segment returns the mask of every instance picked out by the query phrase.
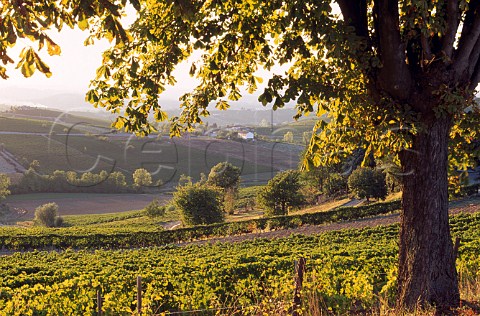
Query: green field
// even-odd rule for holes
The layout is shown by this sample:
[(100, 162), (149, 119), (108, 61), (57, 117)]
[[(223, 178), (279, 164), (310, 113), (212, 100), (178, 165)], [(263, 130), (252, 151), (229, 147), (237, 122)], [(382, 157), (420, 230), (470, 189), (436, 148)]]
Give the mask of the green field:
[[(308, 303), (321, 303), (319, 307), (336, 314), (343, 314), (355, 306), (359, 308), (369, 308), (381, 297), (392, 300), (395, 290), (398, 225), (367, 229), (333, 232), (311, 237), (294, 236), (287, 238), (208, 246), (171, 247), (116, 251), (82, 251), (18, 253), (1, 257), (0, 309), (5, 315), (48, 314), (69, 315), (78, 314), (93, 315), (96, 307), (95, 300), (97, 290), (101, 290), (104, 297), (103, 311), (108, 315), (131, 315), (135, 308), (136, 276), (143, 276), (143, 310), (147, 315), (164, 311), (185, 311), (199, 309), (213, 309), (198, 314), (214, 316), (219, 308), (230, 308), (229, 312), (224, 311), (220, 314), (253, 314), (263, 312), (270, 316), (284, 313), (291, 306), (293, 289), (293, 261), (304, 256), (307, 260), (307, 265), (303, 291), (304, 307), (308, 309)], [(480, 214), (455, 216), (451, 220), (453, 235), (462, 237), (457, 265), (462, 281), (480, 278)]]
[(47, 134), (51, 132), (62, 133), (66, 131), (65, 129), (69, 130), (65, 125), (61, 124), (55, 124), (49, 120), (43, 120), (23, 118), (13, 118), (4, 116), (0, 112), (0, 131), (11, 132), (36, 133), (42, 133)]
[[(138, 138), (111, 134), (106, 121), (70, 115), (61, 116), (62, 124), (52, 123), (53, 118), (62, 113), (40, 109), (32, 109), (19, 112), (26, 116), (21, 118), (1, 117), (0, 131), (22, 133), (28, 134), (6, 134), (0, 135), (0, 142), (10, 152), (14, 154), (19, 162), (26, 167), (34, 160), (40, 161), (40, 173), (49, 174), (56, 170), (74, 171), (81, 173), (88, 171), (98, 173), (102, 170), (110, 171), (121, 171), (127, 176), (127, 180), (131, 182), (131, 175), (137, 168), (144, 168), (150, 171), (154, 176), (154, 181), (160, 180), (164, 183), (175, 183), (182, 174), (189, 175), (198, 180), (201, 173), (208, 174), (211, 168), (216, 164), (223, 161), (228, 161), (241, 168), (243, 184), (248, 186), (266, 183), (278, 171), (277, 167), (269, 166), (273, 161), (252, 162), (252, 156), (243, 161), (239, 156), (242, 152), (235, 153), (236, 149), (241, 148), (237, 143), (228, 143), (232, 148), (223, 152), (214, 141), (207, 139), (203, 140), (204, 147), (189, 147), (187, 143), (163, 138)], [(29, 119), (27, 115), (43, 115), (47, 120)], [(77, 126), (69, 130), (75, 122), (84, 122), (88, 125)], [(261, 146), (257, 150), (267, 151), (274, 149)], [(235, 152), (233, 157), (227, 153)], [(209, 147), (212, 142), (217, 146)], [(93, 124), (101, 127), (88, 126)]]
[(110, 122), (104, 119), (99, 118), (95, 117), (94, 118), (95, 114), (91, 114), (84, 112), (64, 112), (57, 110), (42, 108), (29, 107), (31, 108), (9, 110), (0, 114), (7, 117), (17, 117), (25, 119), (40, 120), (52, 121), (58, 119), (62, 121), (66, 125), (70, 126), (73, 124), (83, 123), (106, 128), (110, 128)]
[[(29, 163), (35, 160), (40, 161), (40, 171), (44, 173), (51, 173), (56, 170), (76, 170), (80, 171), (89, 169), (96, 164), (96, 157), (91, 156), (87, 153), (64, 145), (48, 137), (37, 135), (1, 135), (1, 143), (3, 143), (6, 149), (16, 156), (20, 163), (27, 167)], [(104, 169), (111, 170), (111, 165), (104, 161), (100, 160), (97, 167), (92, 171), (97, 172)]]
[(210, 170), (215, 164), (227, 160), (236, 165), (242, 167), (242, 177), (253, 183), (257, 180), (264, 182), (271, 178), (273, 169), (267, 166), (250, 163), (244, 163), (240, 160), (217, 153), (211, 152), (207, 154), (205, 150), (197, 149), (175, 144), (167, 140), (156, 141), (148, 138), (140, 139), (135, 138), (130, 141), (111, 138), (107, 139), (93, 136), (74, 136), (52, 135), (48, 137), (33, 135), (1, 135), (1, 141), (9, 151), (13, 153), (21, 163), (28, 167), (28, 162), (35, 160), (40, 161), (40, 170), (45, 173), (50, 173), (56, 170), (71, 170), (79, 172), (91, 171), (97, 173), (102, 170), (113, 171), (122, 171), (131, 181), (131, 175), (137, 168), (145, 168), (154, 174), (154, 180), (162, 179), (163, 183), (176, 182), (182, 174), (190, 175), (195, 179), (199, 179), (201, 172), (208, 174)]
[(277, 140), (282, 141), (284, 134), (288, 132), (292, 132), (294, 139), (294, 143), (299, 144), (304, 144), (304, 133), (311, 133), (315, 124), (319, 120), (315, 119), (305, 119), (293, 122), (287, 124), (283, 124), (272, 127), (255, 127), (255, 131), (258, 135)]

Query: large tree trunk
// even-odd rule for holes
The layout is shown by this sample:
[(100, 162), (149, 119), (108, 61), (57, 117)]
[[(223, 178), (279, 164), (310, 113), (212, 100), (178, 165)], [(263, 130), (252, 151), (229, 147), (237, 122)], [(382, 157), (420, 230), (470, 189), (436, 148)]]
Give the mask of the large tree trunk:
[(430, 303), (440, 307), (448, 307), (459, 306), (459, 294), (454, 252), (450, 233), (448, 213), (448, 180), (447, 176), (448, 154), (448, 138), (450, 127), (450, 118), (432, 119), (426, 123), (426, 129), (415, 136), (412, 149), (404, 151), (400, 156), (404, 173), (403, 180), (403, 211), (401, 221), (398, 286), (397, 306), (410, 309)]

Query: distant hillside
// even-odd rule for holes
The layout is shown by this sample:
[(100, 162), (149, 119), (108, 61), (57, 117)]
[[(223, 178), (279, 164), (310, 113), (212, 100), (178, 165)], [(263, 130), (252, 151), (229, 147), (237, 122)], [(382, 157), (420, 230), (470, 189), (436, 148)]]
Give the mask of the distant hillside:
[(66, 112), (55, 109), (30, 106), (6, 106), (1, 115), (4, 117), (50, 121), (56, 121), (59, 123), (65, 123), (66, 125), (85, 124), (107, 128), (109, 129), (113, 120), (107, 117), (87, 112)]
[(233, 108), (226, 111), (216, 111), (218, 110), (211, 111), (211, 115), (204, 120), (210, 124), (215, 123), (220, 126), (236, 124), (254, 126), (258, 126), (264, 124), (268, 126), (281, 124), (285, 124), (294, 121), (293, 117), (297, 111), (293, 109), (280, 109), (273, 111), (267, 108), (261, 108), (257, 110), (249, 109), (245, 109), (239, 108)]

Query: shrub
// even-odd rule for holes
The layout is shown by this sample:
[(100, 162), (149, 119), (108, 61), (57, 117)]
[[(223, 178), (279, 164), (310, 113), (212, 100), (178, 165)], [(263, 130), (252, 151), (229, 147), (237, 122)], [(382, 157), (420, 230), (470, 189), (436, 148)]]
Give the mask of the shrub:
[(218, 187), (223, 189), (223, 203), (223, 207), (225, 211), (229, 214), (233, 214), (235, 209), (235, 203), (237, 196), (240, 179), (241, 169), (227, 162), (221, 162), (214, 166), (211, 170), (205, 182), (203, 173), (201, 176), (201, 183), (206, 183), (210, 185)]
[(158, 200), (156, 199), (155, 198), (152, 202), (145, 207), (145, 214), (150, 217), (157, 217), (162, 216), (165, 214), (166, 208), (165, 206), (160, 205)]
[(225, 191), (224, 195), (224, 199), (223, 203), (224, 211), (228, 214), (234, 214), (235, 207), (236, 193), (234, 190), (230, 189), (229, 189)]
[(64, 221), (63, 217), (59, 216), (58, 215), (55, 219), (55, 227), (61, 227), (63, 225)]
[(183, 224), (188, 225), (210, 224), (213, 223), (222, 222), (224, 219), (222, 195), (220, 188), (208, 185), (192, 184), (191, 182), (187, 182), (184, 186), (178, 186), (173, 198), (176, 207), (181, 211), (183, 218)]
[(385, 177), (384, 173), (378, 170), (375, 170), (371, 168), (367, 168), (361, 167), (354, 170), (348, 179), (348, 185), (350, 190), (356, 197), (361, 199), (365, 198), (369, 201), (369, 198), (385, 199), (387, 193), (387, 189)]
[(55, 227), (57, 223), (61, 224), (63, 223), (63, 219), (57, 219), (58, 205), (55, 203), (47, 203), (36, 208), (35, 211), (35, 222), (40, 225), (48, 227)]

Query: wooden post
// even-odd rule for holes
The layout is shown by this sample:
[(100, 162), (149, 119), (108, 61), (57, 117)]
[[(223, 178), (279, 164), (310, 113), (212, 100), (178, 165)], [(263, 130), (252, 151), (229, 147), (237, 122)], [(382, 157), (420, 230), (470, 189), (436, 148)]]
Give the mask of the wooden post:
[(101, 290), (97, 290), (97, 312), (98, 316), (101, 316), (102, 314), (102, 294)]
[(460, 244), (460, 238), (458, 237), (456, 237), (454, 247), (454, 255), (456, 260), (458, 257), (458, 251)]
[(141, 315), (142, 311), (142, 280), (141, 276), (137, 276), (137, 311), (138, 315)]
[(292, 316), (298, 316), (298, 310), (301, 306), (301, 291), (302, 287), (306, 261), (304, 258), (299, 258), (299, 260), (295, 262), (295, 279), (294, 277), (295, 286), (293, 302), (293, 307)]

